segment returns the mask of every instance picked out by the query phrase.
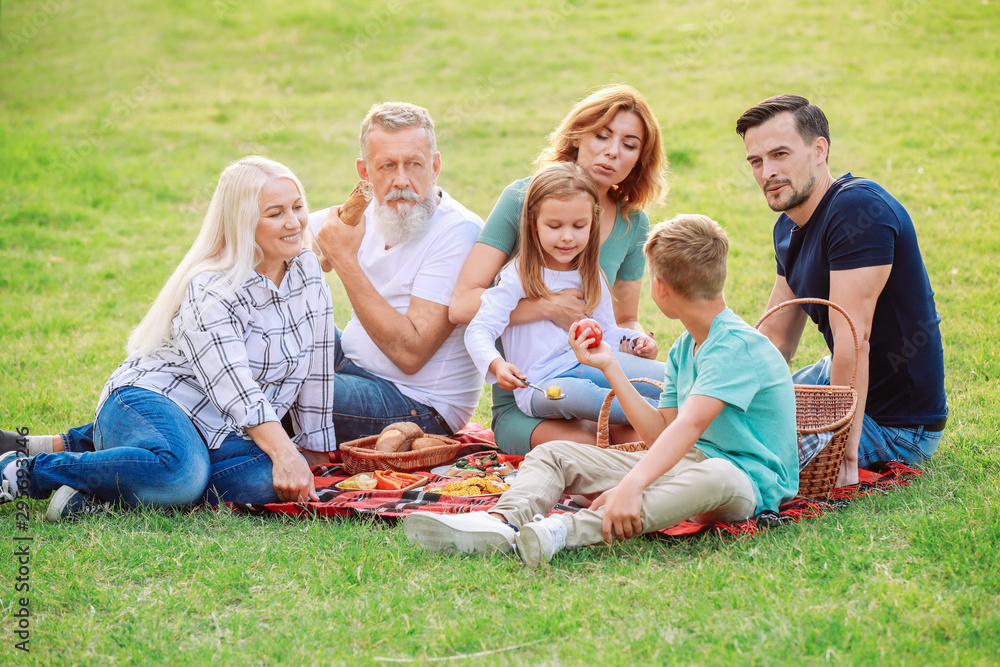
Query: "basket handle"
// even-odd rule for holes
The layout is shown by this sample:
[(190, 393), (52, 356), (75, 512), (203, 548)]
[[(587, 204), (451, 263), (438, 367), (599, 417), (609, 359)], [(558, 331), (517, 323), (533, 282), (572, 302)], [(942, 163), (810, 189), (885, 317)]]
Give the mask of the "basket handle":
[(850, 328), (854, 343), (854, 360), (850, 387), (855, 389), (858, 366), (858, 356), (860, 352), (860, 348), (859, 341), (855, 326), (851, 318), (843, 308), (834, 302), (825, 299), (813, 298), (797, 298), (782, 302), (767, 310), (754, 325), (757, 330), (766, 319), (778, 311), (790, 306), (805, 304), (814, 304), (825, 305), (838, 311), (844, 316)]
[[(597, 437), (596, 445), (601, 448), (606, 448), (610, 445), (609, 426), (610, 409), (615, 395), (614, 389), (610, 389), (603, 402), (601, 408), (599, 415)], [(636, 383), (641, 382), (653, 385), (663, 390), (663, 383), (653, 379), (643, 378), (630, 379), (630, 383)]]

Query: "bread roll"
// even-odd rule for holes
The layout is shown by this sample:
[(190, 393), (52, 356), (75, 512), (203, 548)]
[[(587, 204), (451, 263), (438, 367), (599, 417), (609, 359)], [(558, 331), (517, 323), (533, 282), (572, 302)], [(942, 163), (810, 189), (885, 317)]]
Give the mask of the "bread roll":
[(385, 427), (376, 441), (375, 447), (376, 451), (389, 452), (401, 452), (410, 451), (413, 441), (423, 436), (423, 431), (417, 424), (410, 422), (398, 422)]
[(397, 429), (385, 429), (377, 439), (375, 445), (375, 450), (382, 452), (395, 452), (404, 451), (404, 447), (407, 443), (406, 438), (402, 432)]
[(416, 439), (412, 442), (411, 449), (414, 451), (434, 447), (438, 447), (446, 444), (444, 441), (436, 438), (424, 436)]
[(407, 440), (413, 441), (411, 440), (424, 436), (424, 432), (420, 426), (412, 422), (396, 422), (386, 427), (383, 431), (391, 429), (399, 430), (403, 433)]

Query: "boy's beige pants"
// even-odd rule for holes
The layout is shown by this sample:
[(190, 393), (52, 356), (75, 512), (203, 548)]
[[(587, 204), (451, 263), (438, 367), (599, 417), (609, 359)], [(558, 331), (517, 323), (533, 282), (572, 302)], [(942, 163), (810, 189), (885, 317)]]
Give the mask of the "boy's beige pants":
[[(509, 523), (519, 527), (533, 520), (534, 515), (546, 516), (564, 494), (594, 498), (599, 494), (616, 486), (633, 467), (641, 465), (645, 452), (624, 452), (566, 441), (552, 441), (533, 449), (525, 459), (510, 490), (504, 493), (491, 511), (503, 515)], [(708, 458), (694, 446), (681, 461), (644, 491), (641, 515), (643, 532), (657, 531), (692, 517), (707, 520), (741, 521), (753, 515), (757, 506), (750, 478), (731, 462), (720, 458)], [(604, 507), (596, 511), (587, 509), (559, 515), (568, 527), (566, 549), (603, 542), (602, 526)]]

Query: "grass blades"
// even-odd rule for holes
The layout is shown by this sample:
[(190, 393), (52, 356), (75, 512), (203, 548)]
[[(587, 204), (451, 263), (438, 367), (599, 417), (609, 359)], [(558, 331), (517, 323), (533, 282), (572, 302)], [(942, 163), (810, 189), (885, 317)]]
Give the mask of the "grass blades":
[[(426, 105), (436, 119), (444, 188), (484, 218), (506, 184), (528, 174), (549, 133), (575, 101), (597, 85), (625, 80), (644, 92), (659, 117), (671, 163), (671, 196), (649, 212), (654, 222), (682, 211), (707, 213), (726, 227), (732, 243), (726, 299), (738, 314), (752, 322), (763, 312), (774, 274), (770, 232), (774, 217), (752, 179), (733, 123), (744, 109), (772, 93), (799, 92), (821, 105), (832, 121), (831, 171), (873, 177), (902, 201), (914, 218), (942, 317), (951, 418), (939, 452), (912, 486), (749, 539), (640, 540), (571, 552), (536, 574), (510, 558), (435, 557), (407, 544), (400, 529), (377, 522), (264, 518), (218, 511), (122, 513), (69, 525), (44, 525), (45, 501), (30, 502), (27, 531), (18, 528), (15, 507), (0, 507), (2, 637), (0, 664), (748, 664), (996, 664), (1000, 639), (1000, 514), (998, 510), (1000, 365), (994, 350), (1000, 313), (1000, 241), (996, 212), (1000, 151), (994, 139), (1000, 75), (996, 3), (873, 0), (865, 3), (747, 2), (741, 0), (530, 3), (277, 0), (38, 2), (15, 0), (0, 5), (0, 423), (50, 433), (90, 420), (103, 384), (124, 356), (124, 341), (195, 236), (219, 171), (229, 160), (258, 152), (288, 164), (303, 180), (314, 209), (342, 201), (356, 181), (357, 127), (372, 102), (397, 99)], [(19, 602), (15, 537), (30, 535), (30, 654), (14, 648)], [(680, 332), (644, 295), (639, 316), (665, 349)], [(821, 356), (823, 343), (815, 333), (802, 342), (797, 367)], [(347, 322), (350, 304), (333, 276), (337, 322)], [(486, 396), (475, 418), (489, 423)]]

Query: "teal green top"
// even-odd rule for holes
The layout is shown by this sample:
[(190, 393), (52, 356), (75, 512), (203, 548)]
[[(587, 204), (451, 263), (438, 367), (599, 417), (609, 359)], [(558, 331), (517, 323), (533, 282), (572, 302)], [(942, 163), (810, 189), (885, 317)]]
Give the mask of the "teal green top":
[(695, 445), (708, 457), (724, 458), (740, 468), (752, 481), (757, 502), (757, 512), (768, 510), (777, 511), (780, 503), (796, 495), (799, 483), (794, 388), (788, 368), (782, 356), (768, 339), (727, 308), (714, 318), (707, 338), (696, 352), (694, 339), (686, 332), (679, 337), (669, 352), (660, 407), (681, 409), (690, 395), (707, 396), (722, 401), (726, 404)]
[[(649, 218), (642, 210), (623, 217), (619, 205), (614, 227), (607, 240), (601, 245), (599, 262), (611, 288), (617, 280), (629, 281), (642, 279), (645, 272), (645, 260), (643, 248), (649, 229)], [(518, 252), (520, 223), (525, 196), (531, 177), (514, 181), (506, 187), (487, 219), (478, 241), (502, 251), (510, 258)], [(517, 408), (512, 392), (493, 385), (492, 425), (497, 445), (506, 453), (523, 455), (529, 453), (531, 433), (543, 420), (526, 415)]]

